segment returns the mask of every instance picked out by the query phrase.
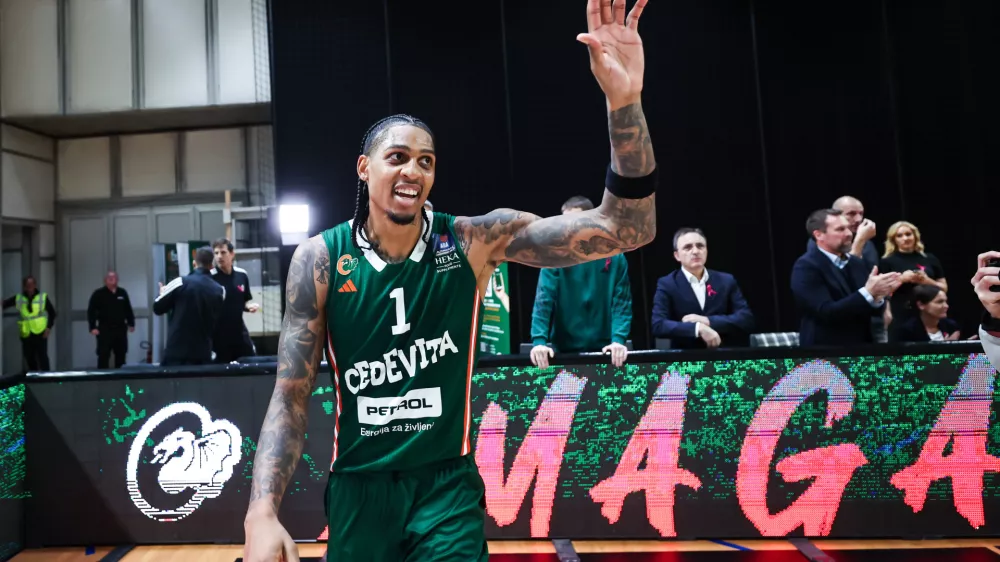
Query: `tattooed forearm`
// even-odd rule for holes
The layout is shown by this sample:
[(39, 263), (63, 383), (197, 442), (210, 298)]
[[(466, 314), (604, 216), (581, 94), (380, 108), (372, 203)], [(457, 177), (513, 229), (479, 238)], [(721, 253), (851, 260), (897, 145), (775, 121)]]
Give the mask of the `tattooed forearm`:
[(279, 340), (277, 382), (263, 424), (255, 458), (250, 504), (263, 501), (277, 513), (286, 487), (291, 478), (302, 452), (307, 424), (307, 406), (315, 381), (322, 351), (322, 337), (325, 317), (324, 308), (325, 292), (321, 297), (316, 286), (327, 284), (329, 261), (325, 244), (311, 240), (297, 249), (290, 265), (286, 289), (286, 309)]
[(618, 174), (625, 177), (641, 177), (651, 174), (655, 167), (655, 160), (651, 141), (644, 114), (641, 105), (637, 103), (609, 112), (609, 125), (612, 150), (612, 169)]
[(606, 193), (604, 202), (599, 209), (543, 219), (535, 217), (534, 221), (515, 233), (505, 249), (505, 259), (537, 267), (566, 267), (634, 249), (649, 242), (655, 234), (655, 221), (653, 199), (649, 198), (640, 200), (623, 200)]
[[(655, 209), (655, 194), (638, 200), (619, 198), (606, 189), (602, 203), (597, 209), (542, 219), (534, 215), (502, 208), (482, 217), (458, 218), (455, 222), (456, 236), (470, 262), (489, 264), (510, 261), (538, 267), (565, 267), (636, 249), (652, 241), (656, 232)], [(612, 169), (620, 176), (634, 178), (649, 176), (656, 167), (652, 144), (641, 104), (635, 103), (609, 112), (609, 124), (612, 149)], [(477, 255), (487, 256), (481, 259), (472, 259)]]

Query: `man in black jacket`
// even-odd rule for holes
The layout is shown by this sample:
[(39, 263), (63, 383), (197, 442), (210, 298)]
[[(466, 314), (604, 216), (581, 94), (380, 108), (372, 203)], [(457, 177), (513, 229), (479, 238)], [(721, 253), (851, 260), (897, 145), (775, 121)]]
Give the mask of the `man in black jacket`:
[(853, 235), (842, 212), (834, 209), (824, 209), (813, 212), (806, 222), (806, 229), (817, 244), (796, 261), (791, 276), (791, 290), (801, 313), (800, 342), (801, 346), (822, 345), (847, 345), (874, 343), (871, 327), (871, 317), (881, 317), (885, 304), (885, 300), (899, 285), (899, 273), (879, 274), (876, 267), (869, 270), (858, 257), (850, 254)]
[(130, 333), (135, 331), (135, 318), (128, 294), (124, 289), (118, 287), (118, 277), (116, 271), (109, 271), (105, 278), (105, 286), (94, 291), (90, 299), (88, 309), (88, 321), (91, 333), (97, 338), (98, 369), (108, 369), (111, 352), (115, 357), (115, 369), (124, 365), (128, 346), (126, 328)]
[(213, 279), (225, 289), (225, 301), (222, 314), (217, 324), (213, 340), (213, 349), (215, 353), (215, 361), (221, 363), (229, 363), (241, 357), (255, 356), (255, 349), (243, 319), (243, 312), (257, 313), (259, 305), (252, 302), (249, 277), (246, 270), (234, 266), (233, 243), (225, 238), (219, 238), (212, 243), (215, 260), (215, 267), (211, 272)]
[(161, 285), (160, 294), (154, 302), (153, 311), (157, 316), (173, 311), (169, 324), (167, 342), (161, 366), (209, 364), (212, 360), (212, 336), (221, 313), (225, 297), (225, 290), (211, 278), (213, 253), (207, 246), (197, 249), (194, 264), (196, 268), (191, 274), (175, 279), (165, 286)]

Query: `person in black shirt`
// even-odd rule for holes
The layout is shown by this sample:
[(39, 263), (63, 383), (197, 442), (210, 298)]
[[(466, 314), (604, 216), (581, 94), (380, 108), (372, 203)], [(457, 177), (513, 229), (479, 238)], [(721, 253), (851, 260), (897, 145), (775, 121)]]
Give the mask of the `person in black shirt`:
[(210, 270), (213, 259), (212, 251), (206, 246), (196, 250), (195, 269), (191, 274), (173, 280), (164, 287), (161, 282), (160, 294), (153, 303), (153, 312), (158, 315), (174, 312), (170, 318), (166, 348), (161, 362), (162, 366), (209, 364), (212, 360), (212, 337), (222, 310), (225, 297), (225, 289), (211, 279)]
[(29, 371), (50, 371), (50, 365), (47, 353), (47, 339), (54, 324), (56, 313), (51, 300), (46, 293), (38, 291), (35, 277), (28, 276), (23, 279), (23, 289), (22, 293), (3, 300), (2, 308), (16, 307), (20, 316), (18, 323), (22, 346), (22, 354)]
[(913, 298), (913, 289), (920, 285), (933, 285), (946, 292), (948, 288), (943, 268), (940, 262), (933, 254), (926, 252), (919, 229), (910, 222), (901, 221), (892, 225), (887, 232), (884, 254), (879, 266), (881, 273), (896, 272), (901, 273), (902, 284), (893, 294), (890, 300), (891, 323), (889, 331), (890, 341), (899, 341), (896, 332), (908, 322), (918, 317), (918, 313), (910, 304)]
[(124, 365), (128, 346), (126, 328), (130, 333), (135, 331), (135, 318), (128, 294), (124, 289), (118, 287), (118, 277), (116, 272), (110, 270), (105, 277), (105, 286), (94, 291), (90, 299), (88, 309), (88, 321), (91, 333), (97, 338), (98, 369), (108, 369), (111, 352), (115, 357), (115, 369)]
[(234, 361), (241, 357), (255, 356), (255, 349), (243, 319), (243, 312), (257, 313), (259, 305), (252, 302), (252, 295), (250, 289), (250, 281), (246, 271), (233, 265), (234, 256), (232, 242), (225, 238), (220, 238), (213, 242), (214, 261), (215, 267), (212, 271), (212, 278), (226, 289), (225, 304), (213, 338), (215, 357), (216, 362), (227, 363)]

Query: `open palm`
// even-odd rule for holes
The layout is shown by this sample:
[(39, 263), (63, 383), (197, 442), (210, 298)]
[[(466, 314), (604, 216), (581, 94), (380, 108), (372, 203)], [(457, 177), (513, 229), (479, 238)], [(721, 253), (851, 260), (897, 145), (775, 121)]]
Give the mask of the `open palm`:
[(587, 12), (588, 32), (579, 34), (577, 39), (588, 46), (591, 62), (591, 69), (614, 110), (639, 99), (643, 84), (644, 60), (642, 42), (637, 30), (638, 21), (648, 0), (638, 0), (626, 18), (626, 0), (588, 0)]

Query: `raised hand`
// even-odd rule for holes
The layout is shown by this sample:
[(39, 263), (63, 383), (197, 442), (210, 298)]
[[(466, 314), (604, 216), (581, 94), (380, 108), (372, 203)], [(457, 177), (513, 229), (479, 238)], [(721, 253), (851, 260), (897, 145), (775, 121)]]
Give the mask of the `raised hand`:
[(901, 284), (901, 276), (898, 272), (893, 272), (882, 274), (878, 274), (878, 268), (874, 267), (868, 279), (865, 287), (871, 295), (877, 299), (883, 298), (892, 294)]
[(610, 110), (614, 110), (639, 101), (643, 85), (644, 61), (642, 42), (637, 30), (638, 21), (648, 0), (638, 0), (625, 19), (626, 0), (588, 0), (587, 11), (588, 32), (579, 34), (577, 40), (587, 45), (590, 55), (591, 69), (607, 98)]
[(1000, 277), (1000, 268), (988, 266), (991, 259), (1000, 259), (1000, 252), (992, 251), (978, 256), (978, 269), (971, 282), (975, 289), (976, 294), (982, 304), (992, 317), (1000, 319), (1000, 291)]
[(874, 237), (876, 233), (876, 224), (869, 219), (864, 219), (859, 225), (857, 230), (856, 239), (862, 241), (866, 242)]

